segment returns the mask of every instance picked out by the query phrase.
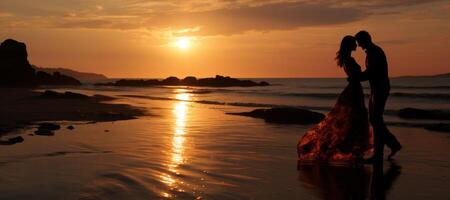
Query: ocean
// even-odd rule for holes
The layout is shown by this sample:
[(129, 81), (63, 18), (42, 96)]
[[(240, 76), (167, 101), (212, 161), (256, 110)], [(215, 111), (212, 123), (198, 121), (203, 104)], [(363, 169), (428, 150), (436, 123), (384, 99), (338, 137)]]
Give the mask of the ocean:
[[(230, 110), (253, 109), (259, 107), (267, 107), (290, 106), (314, 110), (326, 114), (334, 105), (337, 98), (347, 84), (346, 79), (342, 78), (269, 78), (251, 79), (248, 80), (258, 81), (267, 81), (273, 85), (265, 87), (228, 87), (222, 88), (178, 86), (135, 88), (119, 88), (109, 87), (108, 90), (125, 93), (121, 95), (133, 95), (148, 99), (174, 101), (175, 100), (186, 100), (178, 98), (173, 94), (183, 93), (187, 93), (191, 96), (188, 101), (197, 103), (215, 105), (228, 105)], [(391, 78), (391, 92), (386, 107), (386, 119), (392, 123), (401, 122), (405, 125), (417, 123), (436, 122), (441, 121), (419, 120), (408, 120), (406, 121), (396, 117), (397, 111), (406, 107), (430, 110), (446, 110), (450, 111), (450, 78), (429, 78), (423, 77), (419, 78), (409, 77), (403, 78)], [(367, 105), (370, 92), (370, 87), (368, 82), (363, 82), (363, 86)], [(92, 87), (88, 88), (94, 90), (102, 90), (105, 88)]]
[[(55, 90), (79, 92), (90, 95), (99, 94), (118, 97), (110, 103), (128, 104), (146, 109), (149, 115), (132, 120), (90, 123), (62, 121), (62, 128), (53, 136), (33, 136), (34, 127), (13, 133), (23, 135), (24, 143), (8, 146), (0, 146), (0, 199), (306, 199), (370, 199), (374, 174), (371, 166), (360, 166), (355, 168), (340, 166), (302, 166), (297, 162), (296, 143), (312, 125), (289, 125), (265, 123), (264, 120), (225, 114), (273, 106), (294, 106), (327, 113), (346, 84), (346, 80), (341, 78), (268, 78), (264, 79), (251, 79), (268, 81), (273, 86), (263, 87), (232, 87), (222, 88), (177, 86), (169, 87), (99, 87), (91, 85), (65, 88), (51, 88)], [(450, 199), (448, 189), (450, 173), (450, 138), (448, 133), (434, 132), (413, 125), (419, 123), (435, 123), (437, 120), (406, 120), (396, 117), (396, 110), (407, 107), (429, 109), (450, 110), (450, 79), (422, 78), (393, 78), (391, 82), (392, 88), (385, 117), (390, 129), (405, 147), (392, 162), (385, 161), (386, 184), (382, 193), (389, 199)], [(74, 125), (74, 130), (63, 128), (69, 125)], [(370, 92), (365, 82), (365, 94)]]

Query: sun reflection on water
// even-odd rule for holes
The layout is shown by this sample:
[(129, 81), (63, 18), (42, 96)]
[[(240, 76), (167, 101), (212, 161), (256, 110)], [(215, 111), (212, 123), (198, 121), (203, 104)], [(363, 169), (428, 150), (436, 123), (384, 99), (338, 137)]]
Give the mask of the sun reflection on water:
[[(185, 139), (186, 130), (185, 130), (187, 114), (191, 98), (191, 94), (187, 93), (184, 89), (177, 89), (175, 98), (182, 101), (175, 102), (173, 107), (174, 121), (174, 130), (172, 138), (172, 146), (171, 153), (168, 166), (168, 170), (173, 173), (178, 175), (179, 173), (177, 167), (185, 162), (185, 145), (186, 137)], [(163, 174), (160, 180), (172, 189), (182, 190), (177, 186), (177, 180), (169, 174)], [(170, 197), (170, 193), (163, 192), (162, 195), (164, 197)]]

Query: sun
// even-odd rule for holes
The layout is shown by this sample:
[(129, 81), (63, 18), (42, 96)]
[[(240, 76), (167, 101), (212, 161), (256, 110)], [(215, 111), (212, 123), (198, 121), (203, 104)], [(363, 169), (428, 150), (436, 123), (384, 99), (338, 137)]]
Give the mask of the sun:
[(180, 49), (189, 49), (191, 46), (191, 39), (186, 37), (183, 37), (176, 39), (175, 44), (175, 46), (179, 48)]

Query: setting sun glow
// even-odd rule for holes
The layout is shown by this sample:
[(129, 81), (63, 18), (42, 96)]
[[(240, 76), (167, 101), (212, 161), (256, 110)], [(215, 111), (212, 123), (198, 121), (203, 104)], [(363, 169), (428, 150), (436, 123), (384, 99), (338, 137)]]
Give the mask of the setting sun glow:
[(191, 46), (191, 39), (189, 38), (184, 37), (182, 38), (178, 38), (175, 43), (176, 47), (178, 47), (180, 49), (189, 49)]

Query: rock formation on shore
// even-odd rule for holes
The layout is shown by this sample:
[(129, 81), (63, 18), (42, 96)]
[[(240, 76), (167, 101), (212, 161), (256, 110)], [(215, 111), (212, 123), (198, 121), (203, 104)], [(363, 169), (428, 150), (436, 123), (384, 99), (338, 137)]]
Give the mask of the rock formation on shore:
[(256, 109), (250, 112), (230, 113), (226, 113), (233, 115), (239, 115), (263, 119), (267, 122), (271, 123), (292, 124), (314, 124), (319, 122), (325, 118), (325, 115), (315, 112), (308, 110), (298, 108), (290, 107), (278, 107), (280, 108), (260, 109)]
[(8, 39), (1, 43), (0, 48), (0, 85), (5, 86), (31, 86), (36, 85), (35, 78), (35, 70), (32, 68), (27, 59), (28, 56), (25, 44), (11, 39)]
[(12, 39), (8, 39), (1, 43), (0, 48), (0, 86), (5, 87), (32, 87), (40, 85), (81, 85), (81, 82), (76, 79), (56, 72), (52, 74), (47, 73), (39, 71), (36, 74), (36, 71), (28, 61), (28, 55), (26, 47), (24, 43), (19, 42)]
[(163, 80), (151, 79), (147, 80), (141, 79), (137, 80), (127, 79), (122, 79), (115, 82), (103, 83), (97, 83), (96, 86), (122, 86), (141, 87), (162, 85), (175, 86), (175, 85), (192, 86), (218, 87), (230, 87), (237, 86), (241, 87), (264, 86), (269, 86), (270, 84), (264, 81), (258, 83), (250, 80), (241, 80), (227, 76), (216, 75), (216, 77), (212, 78), (204, 78), (198, 79), (192, 76), (189, 76), (183, 79), (180, 79), (176, 77), (169, 77)]

